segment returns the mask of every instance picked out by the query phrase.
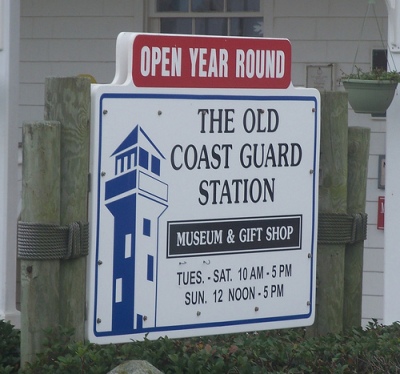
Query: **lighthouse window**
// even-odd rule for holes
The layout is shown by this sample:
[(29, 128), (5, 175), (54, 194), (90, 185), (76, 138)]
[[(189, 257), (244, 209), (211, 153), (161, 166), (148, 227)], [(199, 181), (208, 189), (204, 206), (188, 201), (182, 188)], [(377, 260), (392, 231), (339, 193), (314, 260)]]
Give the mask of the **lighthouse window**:
[(124, 155), (122, 155), (116, 158), (116, 174), (124, 172), (127, 166), (127, 164), (130, 160)]
[(136, 163), (136, 154), (135, 156), (136, 151), (137, 150), (133, 149), (116, 156), (115, 173), (116, 175), (124, 172), (131, 169), (132, 168), (132, 164), (135, 165)]
[(141, 148), (139, 150), (139, 165), (146, 169), (148, 169), (149, 157), (149, 155), (147, 151)]
[(151, 237), (151, 221), (148, 219), (144, 218), (143, 221), (143, 235)]
[(123, 285), (122, 282), (122, 278), (117, 278), (115, 281), (115, 303), (123, 302), (122, 301), (122, 289)]
[(150, 281), (154, 281), (154, 256), (148, 255), (147, 258), (147, 280)]
[(159, 176), (160, 174), (160, 159), (154, 156), (152, 156), (151, 161), (151, 171), (155, 174)]
[(132, 254), (132, 234), (127, 234), (125, 237), (125, 258), (130, 258)]

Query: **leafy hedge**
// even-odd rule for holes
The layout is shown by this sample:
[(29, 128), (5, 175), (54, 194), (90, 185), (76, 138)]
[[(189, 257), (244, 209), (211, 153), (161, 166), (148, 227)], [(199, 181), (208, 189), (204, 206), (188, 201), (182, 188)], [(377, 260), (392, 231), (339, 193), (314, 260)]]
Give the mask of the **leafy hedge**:
[(13, 326), (9, 323), (7, 323), (0, 319), (0, 373), (13, 373), (17, 371), (19, 367), (20, 355), (19, 348), (20, 344), (20, 340), (19, 331), (13, 328)]
[[(112, 344), (103, 346), (92, 344), (72, 341), (72, 331), (61, 329), (48, 332), (44, 352), (38, 355), (35, 362), (20, 373), (106, 373), (114, 367), (127, 360), (136, 359), (146, 360), (165, 373), (267, 373), (271, 372), (302, 373), (400, 373), (400, 325), (382, 326), (373, 320), (366, 329), (356, 328), (341, 334), (332, 334), (317, 338), (305, 338), (305, 329), (289, 329), (247, 334), (236, 334), (186, 339), (175, 339), (161, 338), (155, 341), (147, 340), (118, 345)], [(0, 321), (0, 373), (17, 373), (19, 366), (19, 334), (10, 324)]]

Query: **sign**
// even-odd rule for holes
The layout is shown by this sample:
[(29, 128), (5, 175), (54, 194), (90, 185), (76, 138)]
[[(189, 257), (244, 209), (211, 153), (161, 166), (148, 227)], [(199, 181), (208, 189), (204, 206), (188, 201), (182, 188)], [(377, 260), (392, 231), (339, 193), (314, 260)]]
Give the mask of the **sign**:
[[(117, 41), (117, 75), (111, 85), (94, 85), (92, 91), (92, 116), (94, 120), (91, 151), (91, 246), (89, 264), (88, 339), (97, 343), (124, 342), (145, 337), (155, 339), (161, 336), (180, 337), (311, 325), (314, 319), (319, 137), (319, 92), (314, 89), (297, 89), (285, 82), (290, 76), (290, 44), (285, 40), (122, 34)], [(282, 50), (284, 63), (273, 75), (251, 76), (252, 67), (243, 67), (248, 76), (237, 77), (238, 55), (260, 56), (267, 51), (272, 56)], [(213, 74), (214, 57), (224, 55), (221, 71), (226, 71), (226, 76)], [(197, 76), (198, 66), (207, 70), (206, 76)], [(199, 66), (196, 53), (204, 59)], [(193, 64), (197, 67), (191, 77)]]
[(307, 87), (312, 87), (316, 88), (320, 91), (330, 91), (334, 90), (334, 64), (330, 64), (328, 65), (307, 65), (306, 69), (307, 75)]
[(138, 35), (135, 39), (133, 46), (132, 77), (134, 84), (139, 87), (234, 88), (287, 88), (291, 82), (291, 47), (289, 41), (284, 39), (256, 39), (238, 38), (234, 40), (227, 38), (188, 36), (156, 35)]
[(384, 230), (385, 212), (385, 196), (379, 196), (378, 199), (378, 205), (377, 224), (377, 229), (380, 230)]

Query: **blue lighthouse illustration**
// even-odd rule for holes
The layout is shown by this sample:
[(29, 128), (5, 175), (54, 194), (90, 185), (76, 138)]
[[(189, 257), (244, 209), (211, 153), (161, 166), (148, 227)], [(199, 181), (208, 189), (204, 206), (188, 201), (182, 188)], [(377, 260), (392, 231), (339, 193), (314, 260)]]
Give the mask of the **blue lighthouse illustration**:
[(157, 265), (158, 253), (158, 229), (159, 219), (168, 206), (168, 185), (161, 180), (161, 171), (165, 158), (150, 138), (138, 124), (111, 155), (115, 162), (114, 177), (105, 183), (105, 205), (114, 217), (112, 311), (112, 332), (116, 334), (127, 334), (141, 331), (156, 326)]

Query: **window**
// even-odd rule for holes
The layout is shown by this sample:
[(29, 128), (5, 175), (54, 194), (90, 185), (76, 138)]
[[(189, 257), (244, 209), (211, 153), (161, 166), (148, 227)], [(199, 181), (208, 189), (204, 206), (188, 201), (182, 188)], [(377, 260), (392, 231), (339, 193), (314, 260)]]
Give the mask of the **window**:
[(132, 255), (132, 234), (126, 234), (125, 237), (125, 258), (130, 258)]
[(147, 151), (142, 148), (139, 148), (139, 165), (144, 168), (147, 169), (148, 169), (149, 157), (149, 155)]
[(372, 54), (372, 69), (380, 69), (386, 71), (388, 62), (387, 55), (387, 50), (385, 49), (373, 49)]
[(150, 281), (154, 281), (154, 256), (148, 255), (147, 258), (147, 280)]
[(123, 301), (122, 298), (122, 294), (123, 280), (122, 278), (118, 278), (116, 279), (115, 280), (115, 303), (119, 303)]
[(118, 175), (125, 172), (129, 170), (134, 166), (136, 166), (136, 156), (137, 150), (138, 149), (134, 148), (116, 156), (115, 161), (115, 175)]
[(160, 159), (152, 155), (151, 160), (151, 171), (155, 174), (159, 176), (160, 176)]
[(143, 235), (150, 237), (151, 235), (151, 221), (148, 219), (144, 218), (143, 221)]
[(263, 36), (263, 19), (261, 11), (261, 0), (155, 0), (155, 10), (151, 18), (154, 26), (152, 31), (164, 33), (172, 33), (206, 35), (223, 35), (257, 37)]

